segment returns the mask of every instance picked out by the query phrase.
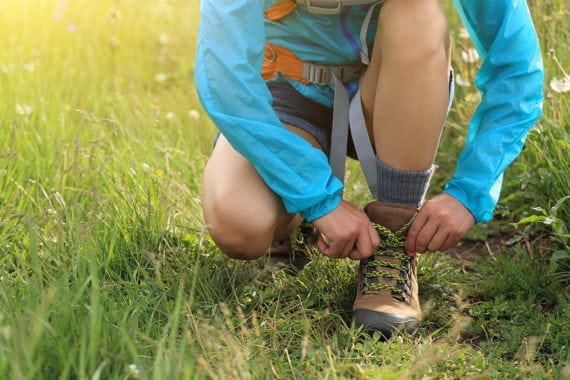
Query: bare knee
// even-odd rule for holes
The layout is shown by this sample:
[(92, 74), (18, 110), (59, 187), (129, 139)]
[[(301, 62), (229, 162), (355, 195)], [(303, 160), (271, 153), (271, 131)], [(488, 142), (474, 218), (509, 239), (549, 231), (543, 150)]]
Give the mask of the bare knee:
[(235, 194), (224, 194), (223, 186), (213, 191), (203, 193), (203, 215), (211, 238), (222, 251), (229, 256), (236, 259), (253, 260), (264, 255), (272, 242), (275, 228), (275, 222), (271, 212), (267, 209), (263, 212), (251, 212), (256, 208), (245, 201), (236, 200)]
[(226, 215), (213, 215), (204, 210), (204, 217), (208, 227), (210, 236), (216, 244), (225, 254), (234, 259), (253, 260), (263, 256), (271, 245), (273, 232), (269, 226), (265, 226), (260, 223), (253, 223), (248, 220), (238, 220), (234, 217)]
[(209, 227), (210, 235), (219, 248), (231, 257), (243, 259), (255, 259), (263, 255), (270, 246), (282, 208), (277, 197), (270, 191), (249, 162), (235, 151), (221, 135), (205, 169), (204, 174), (202, 193), (202, 201), (204, 218)]
[(437, 0), (388, 0), (383, 4), (380, 14), (378, 37), (382, 39), (379, 48), (390, 56), (411, 61), (423, 61), (435, 56), (447, 57), (450, 43), (447, 21), (444, 11)]

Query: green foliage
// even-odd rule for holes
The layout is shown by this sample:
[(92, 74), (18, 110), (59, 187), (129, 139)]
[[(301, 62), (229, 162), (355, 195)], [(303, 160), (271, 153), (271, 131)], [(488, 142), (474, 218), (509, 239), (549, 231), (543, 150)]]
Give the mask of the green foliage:
[(570, 297), (563, 287), (549, 276), (549, 261), (539, 257), (530, 257), (524, 251), (482, 261), (473, 268), (478, 274), (477, 280), (471, 282), (473, 289), (467, 313), (474, 321), (465, 333), (465, 338), (478, 342), (489, 358), (498, 357), (519, 360), (544, 362), (549, 361), (561, 364), (565, 363), (569, 354), (570, 333), (565, 325), (570, 311)]

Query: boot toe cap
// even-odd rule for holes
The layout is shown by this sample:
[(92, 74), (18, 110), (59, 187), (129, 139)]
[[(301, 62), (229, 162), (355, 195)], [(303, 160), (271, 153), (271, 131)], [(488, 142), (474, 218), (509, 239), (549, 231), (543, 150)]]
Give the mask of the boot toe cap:
[(397, 332), (405, 332), (411, 334), (415, 333), (419, 325), (419, 320), (413, 316), (393, 314), (364, 309), (356, 309), (354, 312), (354, 322), (356, 328), (361, 328), (367, 333), (372, 334), (377, 331), (381, 333), (382, 337), (386, 340), (397, 334)]

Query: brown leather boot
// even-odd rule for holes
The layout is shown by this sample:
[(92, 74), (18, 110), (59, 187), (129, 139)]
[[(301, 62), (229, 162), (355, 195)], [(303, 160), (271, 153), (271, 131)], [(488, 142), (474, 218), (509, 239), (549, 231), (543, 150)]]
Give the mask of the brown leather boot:
[(389, 339), (396, 331), (416, 332), (421, 316), (421, 311), (418, 298), (417, 272), (418, 258), (408, 256), (404, 248), (405, 241), (409, 226), (418, 210), (410, 207), (388, 204), (376, 201), (369, 203), (365, 210), (380, 236), (381, 244), (374, 255), (360, 262), (357, 293), (353, 308), (355, 326), (371, 333), (379, 330), (385, 339)]
[(266, 254), (269, 266), (275, 270), (285, 270), (293, 273), (302, 270), (310, 260), (308, 252), (311, 248), (316, 245), (317, 233), (312, 224), (303, 222), (291, 235), (288, 239), (274, 242)]

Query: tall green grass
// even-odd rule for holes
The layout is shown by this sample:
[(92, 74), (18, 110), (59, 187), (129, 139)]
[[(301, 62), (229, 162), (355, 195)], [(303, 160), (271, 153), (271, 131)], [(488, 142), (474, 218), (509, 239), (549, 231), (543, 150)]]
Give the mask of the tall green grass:
[[(414, 377), (460, 378), (567, 377), (569, 299), (562, 284), (540, 276), (550, 270), (549, 254), (567, 249), (567, 240), (544, 223), (545, 219), (535, 219), (526, 235), (553, 248), (532, 257), (521, 245), (474, 263), (457, 260), (438, 253), (423, 259), (420, 275), (425, 321), (417, 337), (401, 336), (385, 343), (350, 329), (350, 312), (356, 276), (354, 263), (317, 258), (296, 277), (269, 271), (263, 261), (248, 263), (232, 261), (223, 256), (208, 238), (200, 210), (201, 175), (215, 130), (199, 107), (191, 79), (198, 19), (198, 1), (167, 0), (151, 1), (117, 0), (86, 1), (6, 0), (0, 2), (0, 203), (0, 378), (20, 379), (85, 378), (387, 378)], [(568, 95), (548, 90), (545, 116), (530, 137), (522, 159), (510, 170), (500, 216), (511, 223), (544, 210), (552, 217), (552, 207), (561, 202), (555, 216), (565, 224), (568, 220), (568, 167), (565, 153), (568, 135)], [(570, 60), (564, 42), (568, 12), (562, 1), (534, 2), (533, 10), (544, 48), (548, 79), (562, 76), (550, 50), (565, 69)], [(461, 140), (476, 97), (473, 87), (460, 88), (438, 159), (440, 167), (433, 189), (439, 187), (454, 165), (456, 140)], [(460, 38), (457, 19), (446, 1), (456, 43), (453, 63), (459, 73), (469, 73), (477, 64), (462, 61), (461, 52), (470, 42)], [(347, 195), (360, 204), (368, 197), (360, 172), (351, 164)], [(529, 279), (518, 286), (509, 285), (511, 277)], [(540, 239), (538, 226), (548, 226)]]

